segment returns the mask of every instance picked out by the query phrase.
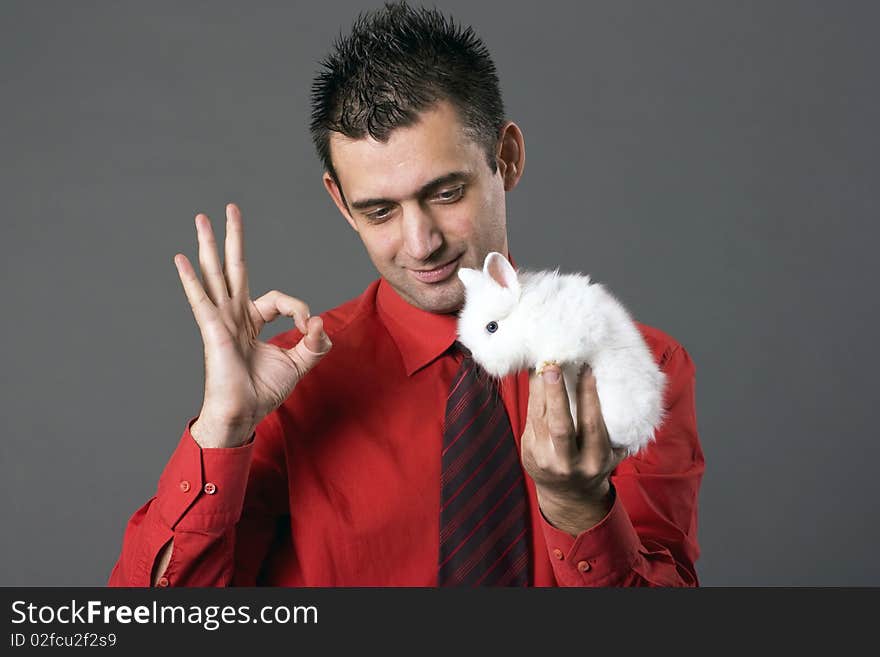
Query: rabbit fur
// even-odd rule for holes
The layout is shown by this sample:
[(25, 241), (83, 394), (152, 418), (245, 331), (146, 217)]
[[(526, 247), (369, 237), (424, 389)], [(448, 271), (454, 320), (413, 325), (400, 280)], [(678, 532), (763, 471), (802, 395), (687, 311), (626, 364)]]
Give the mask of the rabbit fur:
[(499, 378), (526, 368), (541, 371), (546, 364), (555, 363), (561, 367), (575, 427), (578, 419), (576, 394), (577, 379), (583, 364), (588, 364), (594, 373), (602, 414), (612, 446), (624, 448), (628, 456), (637, 453), (653, 439), (664, 418), (663, 395), (666, 379), (628, 311), (602, 284), (594, 282), (585, 274), (562, 274), (556, 271), (517, 271), (502, 254), (493, 251), (485, 258), (483, 271), (461, 267), (457, 273), (465, 288), (465, 302), (459, 314), (457, 327), (458, 339), (471, 353), (473, 358), (489, 375)]

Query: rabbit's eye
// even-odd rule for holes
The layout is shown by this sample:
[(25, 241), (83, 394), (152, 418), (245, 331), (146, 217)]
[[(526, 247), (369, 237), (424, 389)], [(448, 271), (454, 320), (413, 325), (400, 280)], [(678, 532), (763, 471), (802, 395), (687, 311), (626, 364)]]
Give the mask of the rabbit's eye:
[(498, 326), (497, 322), (493, 321), (491, 321), (486, 325), (486, 329), (488, 333), (493, 333), (497, 331), (498, 327)]

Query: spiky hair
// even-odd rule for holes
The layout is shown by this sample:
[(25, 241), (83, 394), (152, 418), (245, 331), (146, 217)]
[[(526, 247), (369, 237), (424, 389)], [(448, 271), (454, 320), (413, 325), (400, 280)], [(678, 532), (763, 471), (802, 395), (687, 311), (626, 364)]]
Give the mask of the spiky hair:
[(492, 173), (496, 170), (494, 150), (504, 122), (504, 110), (497, 73), (487, 48), (471, 27), (462, 27), (435, 9), (413, 8), (402, 2), (393, 2), (376, 11), (359, 14), (349, 35), (339, 35), (329, 55), (319, 64), (322, 68), (313, 81), (310, 132), (322, 164), (338, 184), (330, 153), (330, 132), (334, 131), (356, 140), (368, 135), (379, 141), (386, 142), (392, 131), (416, 123), (419, 113), (446, 99), (454, 106), (467, 135), (484, 148)]

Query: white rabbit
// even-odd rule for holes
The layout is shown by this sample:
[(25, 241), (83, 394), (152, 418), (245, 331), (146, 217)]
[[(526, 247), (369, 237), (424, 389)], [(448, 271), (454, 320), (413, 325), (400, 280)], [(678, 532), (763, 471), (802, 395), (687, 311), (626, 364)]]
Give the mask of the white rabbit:
[(498, 378), (527, 367), (541, 371), (546, 364), (555, 363), (561, 367), (575, 425), (577, 416), (576, 383), (581, 364), (589, 364), (595, 376), (601, 410), (612, 446), (625, 448), (627, 455), (635, 454), (651, 441), (664, 418), (663, 397), (666, 377), (656, 363), (638, 328), (623, 305), (599, 283), (591, 283), (589, 276), (580, 274), (560, 274), (559, 271), (517, 272), (502, 254), (493, 251), (485, 259), (483, 271), (461, 267), (457, 273), (465, 287), (465, 303), (458, 316), (458, 340), (470, 350), (475, 361), (490, 375)]

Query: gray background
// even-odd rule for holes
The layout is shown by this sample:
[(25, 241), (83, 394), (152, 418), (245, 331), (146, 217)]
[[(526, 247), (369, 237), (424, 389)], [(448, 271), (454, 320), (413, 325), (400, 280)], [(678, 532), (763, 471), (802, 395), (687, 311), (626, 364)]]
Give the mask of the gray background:
[[(878, 164), (878, 4), (849, 2), (618, 2), (542, 2), (514, 8), (451, 0), (441, 5), (483, 35), (498, 65), (509, 116), (523, 128), (527, 147), (526, 176), (509, 198), (510, 247), (521, 266), (585, 271), (609, 285), (642, 321), (664, 329), (684, 344), (697, 364), (697, 418), (708, 465), (700, 499), (701, 582), (705, 585), (879, 585), (876, 381)], [(204, 210), (222, 230), (224, 203), (235, 200), (243, 208), (253, 294), (277, 288), (305, 299), (319, 312), (358, 294), (376, 275), (360, 242), (327, 198), (307, 132), (310, 79), (334, 39), (368, 3), (163, 3), (5, 2), (0, 7), (0, 159), (2, 187), (2, 484), (1, 585), (92, 585), (105, 583), (118, 554), (127, 518), (150, 496), (187, 419), (200, 409), (203, 381), (201, 342), (171, 259), (177, 250), (197, 258), (193, 215)], [(281, 320), (267, 329), (266, 337), (291, 327)]]

